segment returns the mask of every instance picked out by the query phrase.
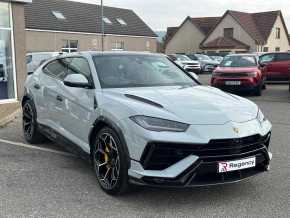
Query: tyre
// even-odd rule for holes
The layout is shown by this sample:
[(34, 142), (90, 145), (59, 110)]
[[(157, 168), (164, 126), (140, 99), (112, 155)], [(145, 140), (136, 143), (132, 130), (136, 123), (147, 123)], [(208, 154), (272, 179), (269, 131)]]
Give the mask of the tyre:
[(23, 106), (23, 117), (22, 121), (23, 125), (23, 131), (25, 139), (25, 140), (31, 144), (38, 144), (44, 142), (46, 139), (40, 132), (38, 128), (37, 120), (37, 116), (35, 107), (33, 101), (29, 100), (26, 100)]
[(93, 148), (93, 159), (94, 169), (96, 174), (97, 180), (100, 186), (107, 194), (112, 195), (119, 195), (123, 194), (128, 191), (128, 160), (128, 156), (126, 152), (125, 145), (122, 143), (117, 134), (114, 130), (108, 127), (104, 127), (103, 129), (99, 131), (96, 137), (95, 144)]
[(268, 89), (267, 88), (266, 83), (264, 81), (262, 88), (264, 90)]
[(256, 88), (255, 93), (256, 96), (261, 96), (262, 94), (262, 85), (260, 85)]

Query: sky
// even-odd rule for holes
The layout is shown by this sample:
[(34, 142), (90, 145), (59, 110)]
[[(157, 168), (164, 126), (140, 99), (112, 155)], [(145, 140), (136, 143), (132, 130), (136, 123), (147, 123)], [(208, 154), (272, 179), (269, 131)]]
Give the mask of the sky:
[[(276, 10), (282, 10), (283, 15), (287, 26), (290, 30), (290, 0), (104, 0), (104, 5), (109, 6), (125, 8), (134, 10), (154, 31), (165, 31), (168, 26), (179, 26), (187, 16), (195, 17), (214, 16), (222, 16), (226, 10), (237, 10), (247, 12), (258, 12)], [(74, 1), (100, 4), (100, 0), (74, 0)]]

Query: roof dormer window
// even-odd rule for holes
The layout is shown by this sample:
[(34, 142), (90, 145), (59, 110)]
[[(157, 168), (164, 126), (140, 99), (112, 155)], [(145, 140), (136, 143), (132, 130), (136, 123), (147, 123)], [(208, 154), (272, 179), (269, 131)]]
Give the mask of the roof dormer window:
[(118, 23), (124, 26), (127, 26), (127, 24), (123, 19), (119, 18), (115, 19), (119, 22)]
[(105, 17), (103, 17), (103, 22), (105, 22), (107, 24), (112, 24), (111, 20), (109, 18)]
[(65, 20), (67, 18), (59, 11), (52, 11), (52, 13), (57, 19), (61, 20)]
[(224, 28), (224, 37), (229, 38), (234, 38), (234, 28)]

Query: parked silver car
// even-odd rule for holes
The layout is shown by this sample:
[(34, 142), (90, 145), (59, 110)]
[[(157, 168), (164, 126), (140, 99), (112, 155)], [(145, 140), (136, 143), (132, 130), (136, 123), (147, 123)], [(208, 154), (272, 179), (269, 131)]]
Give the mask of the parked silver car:
[(202, 54), (187, 54), (188, 57), (193, 60), (198, 61), (201, 65), (202, 72), (213, 72), (213, 71), (219, 64), (219, 62), (211, 59), (211, 58), (206, 55)]
[(28, 53), (26, 56), (26, 60), (27, 70), (28, 74), (32, 74), (41, 64), (51, 58), (59, 55), (61, 53), (57, 52), (36, 52), (32, 53)]
[(27, 79), (22, 103), (23, 111), (23, 129), (26, 140), (31, 143), (38, 143), (48, 138), (66, 146), (69, 150), (76, 151), (92, 162), (99, 186), (108, 194), (121, 194), (129, 188), (129, 184), (163, 187), (191, 187), (205, 185), (215, 185), (236, 182), (269, 170), (272, 155), (269, 151), (272, 126), (255, 103), (240, 97), (227, 94), (216, 88), (202, 86), (192, 76), (163, 55), (143, 53), (107, 53), (85, 52), (59, 56), (52, 59), (42, 65), (31, 75)]

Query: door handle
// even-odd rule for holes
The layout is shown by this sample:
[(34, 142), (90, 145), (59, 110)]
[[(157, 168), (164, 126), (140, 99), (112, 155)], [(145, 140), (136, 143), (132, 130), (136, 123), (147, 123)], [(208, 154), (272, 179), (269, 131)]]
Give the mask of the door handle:
[(56, 96), (57, 101), (62, 102), (63, 100), (63, 98), (62, 97), (58, 95), (57, 98)]
[(38, 90), (41, 88), (39, 84), (34, 84), (34, 88)]

